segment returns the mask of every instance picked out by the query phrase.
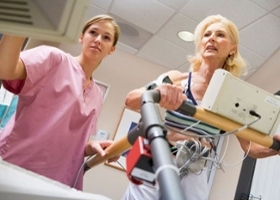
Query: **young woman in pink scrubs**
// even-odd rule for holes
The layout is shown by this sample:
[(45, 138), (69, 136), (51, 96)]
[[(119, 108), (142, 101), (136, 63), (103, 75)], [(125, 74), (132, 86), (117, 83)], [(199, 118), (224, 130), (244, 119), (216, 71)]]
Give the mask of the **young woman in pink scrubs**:
[[(98, 153), (104, 155), (103, 149), (110, 145), (112, 141), (89, 141), (89, 136), (96, 134), (96, 124), (102, 105), (103, 94), (91, 76), (104, 57), (113, 53), (120, 35), (120, 29), (112, 17), (105, 15), (99, 15), (89, 20), (85, 25), (79, 38), (82, 49), (81, 53), (76, 57), (50, 46), (41, 46), (20, 52), (25, 38), (7, 35), (3, 36), (0, 45), (0, 76), (6, 89), (19, 96), (17, 111), (6, 126), (0, 136), (0, 156), (6, 161), (65, 184), (72, 187), (75, 182), (77, 174), (79, 174), (75, 188), (82, 191), (83, 173), (77, 173), (84, 161), (84, 157)], [(115, 161), (118, 156), (110, 160)]]

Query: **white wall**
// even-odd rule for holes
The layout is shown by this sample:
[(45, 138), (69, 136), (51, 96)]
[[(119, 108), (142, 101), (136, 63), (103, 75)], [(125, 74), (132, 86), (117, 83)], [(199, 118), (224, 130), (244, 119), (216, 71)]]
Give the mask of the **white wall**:
[[(227, 150), (225, 151), (226, 141), (227, 139), (225, 138), (222, 152), (226, 153), (224, 159), (223, 158), (224, 164), (224, 165), (223, 169), (217, 170), (215, 176), (210, 195), (210, 200), (221, 200), (234, 199), (235, 195), (236, 188), (238, 183), (240, 171), (241, 169), (243, 157), (244, 153), (240, 146), (238, 141), (234, 135), (230, 135), (232, 136), (229, 136), (229, 141)], [(221, 156), (223, 155), (222, 153)]]

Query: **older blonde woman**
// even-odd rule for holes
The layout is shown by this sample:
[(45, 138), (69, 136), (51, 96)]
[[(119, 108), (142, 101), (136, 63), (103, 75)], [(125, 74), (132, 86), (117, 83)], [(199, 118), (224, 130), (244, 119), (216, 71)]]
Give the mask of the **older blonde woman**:
[[(193, 104), (198, 105), (202, 99), (215, 70), (220, 69), (224, 69), (232, 73), (233, 75), (238, 76), (245, 72), (246, 63), (239, 53), (238, 47), (239, 39), (238, 29), (231, 21), (220, 15), (214, 15), (206, 18), (198, 24), (194, 32), (195, 38), (195, 55), (188, 57), (191, 67), (190, 72), (183, 73), (173, 70), (159, 76), (159, 78), (146, 86), (129, 92), (126, 99), (126, 105), (132, 109), (136, 110), (140, 109), (140, 99), (142, 94), (148, 89), (154, 89), (159, 91), (161, 96), (159, 105), (168, 110), (166, 116), (165, 123), (176, 124), (176, 117), (180, 118), (176, 112), (171, 110), (176, 110), (182, 103), (186, 99)], [(195, 159), (191, 161), (181, 159), (176, 156), (175, 162), (179, 168), (183, 163), (189, 162), (187, 167), (180, 171), (181, 185), (187, 200), (207, 200), (209, 193), (207, 185), (207, 171), (203, 169), (203, 159)], [(175, 145), (179, 142), (189, 145), (193, 145), (200, 148), (200, 157), (207, 157), (212, 147), (208, 140), (200, 139), (197, 137), (191, 136), (201, 131), (209, 131), (209, 129), (205, 130), (198, 122), (195, 129), (191, 130), (193, 134), (189, 136), (184, 135), (174, 132), (170, 132), (167, 137), (171, 145)], [(123, 197), (123, 200), (155, 200), (160, 199), (160, 191), (156, 188), (143, 185), (137, 185), (130, 183)], [(266, 156), (278, 154), (277, 152), (267, 148), (263, 148), (258, 152), (251, 150), (249, 155), (258, 156)], [(240, 139), (243, 150), (247, 150), (249, 145), (247, 141)], [(161, 84), (167, 76), (172, 84)], [(196, 123), (196, 119), (186, 118), (192, 123)], [(210, 131), (219, 131), (215, 127), (211, 127)], [(169, 122), (172, 117), (172, 123)], [(196, 166), (202, 166), (201, 168)]]

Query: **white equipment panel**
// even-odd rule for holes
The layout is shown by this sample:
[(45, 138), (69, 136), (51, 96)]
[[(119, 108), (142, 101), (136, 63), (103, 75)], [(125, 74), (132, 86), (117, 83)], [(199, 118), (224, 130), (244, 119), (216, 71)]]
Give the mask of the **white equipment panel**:
[(104, 196), (95, 194), (87, 193), (77, 190), (61, 183), (47, 178), (9, 163), (4, 161), (0, 158), (0, 199), (7, 200), (111, 200)]
[(274, 135), (279, 123), (280, 101), (278, 97), (263, 90), (238, 78), (234, 76), (230, 73), (221, 69), (217, 69), (214, 73), (206, 92), (201, 103), (201, 107), (207, 110), (222, 116), (243, 125), (248, 124), (255, 120), (257, 118), (250, 114), (250, 111), (254, 111), (261, 116), (260, 120), (250, 126), (250, 128), (260, 132), (264, 134)]

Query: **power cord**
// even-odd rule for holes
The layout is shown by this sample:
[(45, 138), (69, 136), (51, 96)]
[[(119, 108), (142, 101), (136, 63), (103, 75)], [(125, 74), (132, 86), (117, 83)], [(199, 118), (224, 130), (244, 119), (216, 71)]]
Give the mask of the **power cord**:
[[(215, 154), (213, 158), (208, 157), (204, 157), (197, 151), (193, 152), (193, 156), (190, 156), (183, 166), (182, 165), (179, 169), (180, 172), (183, 171), (182, 169), (187, 167), (191, 163), (190, 161), (194, 159), (194, 156), (196, 156), (196, 160), (198, 158), (202, 160), (203, 159), (212, 162), (214, 167), (210, 169), (205, 169), (201, 167), (202, 170), (205, 170), (210, 171), (215, 169), (216, 168), (222, 169), (223, 171), (223, 167), (229, 167), (237, 165), (244, 161), (244, 160), (248, 155), (250, 151), (252, 144), (250, 140), (250, 145), (242, 160), (241, 160), (234, 164), (229, 165), (227, 164), (223, 164), (224, 161), (223, 161), (227, 151), (229, 142), (229, 135), (236, 133), (243, 130), (247, 128), (261, 119), (261, 117), (259, 114), (252, 110), (250, 110), (249, 114), (256, 117), (256, 119), (249, 123), (244, 125), (241, 127), (232, 131), (220, 134), (212, 135), (208, 133), (205, 131), (200, 131), (204, 133), (204, 135), (193, 134), (186, 131), (190, 131), (196, 127), (194, 126), (199, 125), (200, 121), (197, 122), (188, 127), (184, 128), (183, 130), (179, 130), (170, 126), (166, 125), (165, 125), (167, 129), (178, 133), (184, 135), (193, 137), (206, 138), (222, 137), (227, 136), (227, 141), (226, 146), (224, 152), (224, 153), (221, 158), (214, 149)], [(196, 143), (197, 141), (195, 143), (195, 148), (196, 150), (200, 149), (201, 151), (201, 147), (199, 143)], [(190, 151), (189, 149), (185, 147), (185, 151)], [(173, 154), (174, 152), (174, 148), (172, 152)], [(195, 130), (198, 131), (199, 129)], [(178, 147), (177, 150), (178, 152)]]
[[(91, 155), (93, 156), (89, 156), (83, 163), (80, 167), (76, 176), (75, 179), (73, 186), (73, 189), (75, 187), (78, 181), (78, 179), (84, 168), (87, 163), (87, 160), (93, 157), (94, 156), (96, 155)], [(126, 171), (126, 170), (122, 164), (118, 161), (116, 161), (121, 167), (123, 169)]]
[(86, 166), (86, 161), (90, 158), (94, 156), (94, 155), (90, 156), (83, 162), (83, 163), (80, 167), (76, 176), (73, 186), (73, 188), (75, 188), (79, 177), (84, 168), (85, 164)]
[[(249, 123), (244, 125), (243, 126), (232, 131), (223, 133), (215, 134), (210, 134), (207, 132), (199, 129), (194, 126), (196, 126), (201, 122), (199, 121), (190, 126), (185, 128), (182, 130), (174, 127), (167, 124), (163, 125), (169, 130), (180, 134), (187, 136), (205, 138), (212, 138), (225, 136), (229, 135), (234, 134), (243, 130), (247, 128), (261, 119), (261, 116), (254, 111), (250, 111), (249, 113), (253, 116), (257, 117), (256, 119)], [(188, 132), (191, 131), (199, 132), (202, 134), (196, 134)]]
[(117, 165), (121, 165), (120, 166), (124, 171), (126, 171), (126, 169), (119, 161), (115, 161), (119, 164)]

